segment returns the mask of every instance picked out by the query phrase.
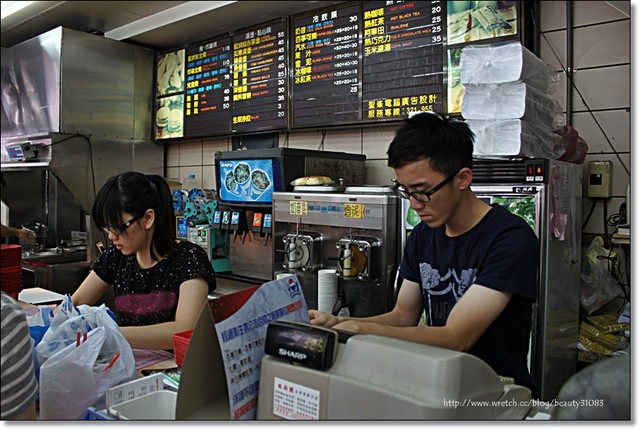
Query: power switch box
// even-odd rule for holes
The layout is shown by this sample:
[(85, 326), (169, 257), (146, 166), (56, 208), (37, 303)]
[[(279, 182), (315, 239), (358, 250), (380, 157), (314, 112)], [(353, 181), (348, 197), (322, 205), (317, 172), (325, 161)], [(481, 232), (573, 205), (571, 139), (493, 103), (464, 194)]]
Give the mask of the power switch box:
[(590, 161), (588, 167), (588, 176), (587, 197), (594, 198), (610, 198), (612, 194), (612, 186), (611, 177), (612, 163), (609, 161)]

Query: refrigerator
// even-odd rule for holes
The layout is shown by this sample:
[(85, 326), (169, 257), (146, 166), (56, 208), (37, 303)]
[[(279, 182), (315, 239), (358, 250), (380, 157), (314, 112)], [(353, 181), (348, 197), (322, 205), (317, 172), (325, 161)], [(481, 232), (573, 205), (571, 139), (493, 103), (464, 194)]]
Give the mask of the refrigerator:
[[(473, 166), (473, 181), (470, 189), (480, 198), (490, 204), (498, 203), (525, 219), (538, 237), (540, 246), (540, 258), (537, 299), (533, 305), (529, 358), (529, 369), (541, 392), (541, 399), (547, 401), (554, 399), (564, 382), (577, 371), (577, 346), (579, 322), (580, 291), (582, 170), (580, 165), (547, 159), (529, 159), (509, 160), (475, 159)], [(412, 229), (420, 220), (410, 208), (408, 200), (403, 200), (402, 242), (406, 240)]]

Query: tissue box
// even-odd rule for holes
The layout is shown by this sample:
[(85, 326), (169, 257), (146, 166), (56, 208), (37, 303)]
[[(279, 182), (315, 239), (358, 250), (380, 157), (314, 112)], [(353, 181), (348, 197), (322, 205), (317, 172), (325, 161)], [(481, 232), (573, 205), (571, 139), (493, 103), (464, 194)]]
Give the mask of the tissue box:
[(564, 149), (562, 138), (548, 129), (535, 123), (517, 119), (507, 119), (505, 120), (467, 120), (466, 122), (475, 136), (473, 156), (478, 158), (505, 157), (524, 157), (557, 159), (564, 153)]
[(546, 94), (523, 82), (511, 82), (499, 84), (481, 84), (475, 85), (471, 84), (466, 86), (462, 102), (461, 113), (465, 119), (485, 120), (494, 119), (521, 119), (533, 122), (537, 122), (551, 128), (554, 124), (556, 115), (560, 112), (559, 106)]
[(460, 79), (463, 85), (476, 84), (497, 84), (509, 82), (523, 81), (530, 85), (535, 87), (548, 94), (553, 94), (559, 82), (559, 77), (556, 71), (550, 66), (537, 57), (518, 42), (499, 45), (477, 45), (467, 46), (463, 48), (460, 59)]

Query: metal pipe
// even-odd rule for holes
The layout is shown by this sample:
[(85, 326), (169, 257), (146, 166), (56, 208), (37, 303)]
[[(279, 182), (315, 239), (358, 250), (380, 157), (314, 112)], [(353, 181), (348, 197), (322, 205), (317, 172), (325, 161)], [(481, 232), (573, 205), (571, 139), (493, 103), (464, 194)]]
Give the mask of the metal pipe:
[(574, 70), (573, 63), (573, 1), (566, 1), (566, 23), (567, 27), (566, 32), (566, 50), (567, 58), (566, 73), (567, 77), (566, 86), (566, 125), (572, 126), (573, 96), (573, 74)]

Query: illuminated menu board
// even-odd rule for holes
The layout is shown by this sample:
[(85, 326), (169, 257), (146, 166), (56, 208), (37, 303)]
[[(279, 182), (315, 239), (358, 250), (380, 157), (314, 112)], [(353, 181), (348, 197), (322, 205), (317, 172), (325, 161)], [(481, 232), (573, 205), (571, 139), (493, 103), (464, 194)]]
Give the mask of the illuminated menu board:
[(444, 62), (443, 39), (445, 14), (443, 1), (371, 1), (363, 3), (363, 57), (362, 80), (362, 104), (363, 120), (377, 121), (404, 118), (408, 113), (416, 111), (442, 111), (444, 86), (443, 88)]
[(232, 35), (232, 109), (231, 126), (233, 131), (254, 131), (283, 128), (287, 128), (287, 104), (286, 31), (285, 20)]
[(293, 84), (293, 126), (305, 126), (319, 124), (357, 122), (360, 118), (359, 99), (360, 77), (360, 6), (355, 5), (294, 19), (293, 62), (292, 66)]
[(232, 59), (231, 46), (231, 38), (227, 36), (191, 47), (186, 50), (187, 61), (186, 72), (185, 122), (185, 136), (200, 136), (231, 131), (230, 123), (231, 107), (231, 63)]
[(496, 39), (514, 39), (517, 35), (519, 11), (516, 1), (490, 2), (377, 0), (361, 2), (352, 2), (263, 24), (160, 55), (156, 67), (156, 98), (155, 139), (187, 138), (244, 132), (380, 122), (401, 120), (411, 112), (429, 110), (459, 114), (464, 87), (459, 82), (459, 58), (463, 45), (470, 43), (490, 43)]

